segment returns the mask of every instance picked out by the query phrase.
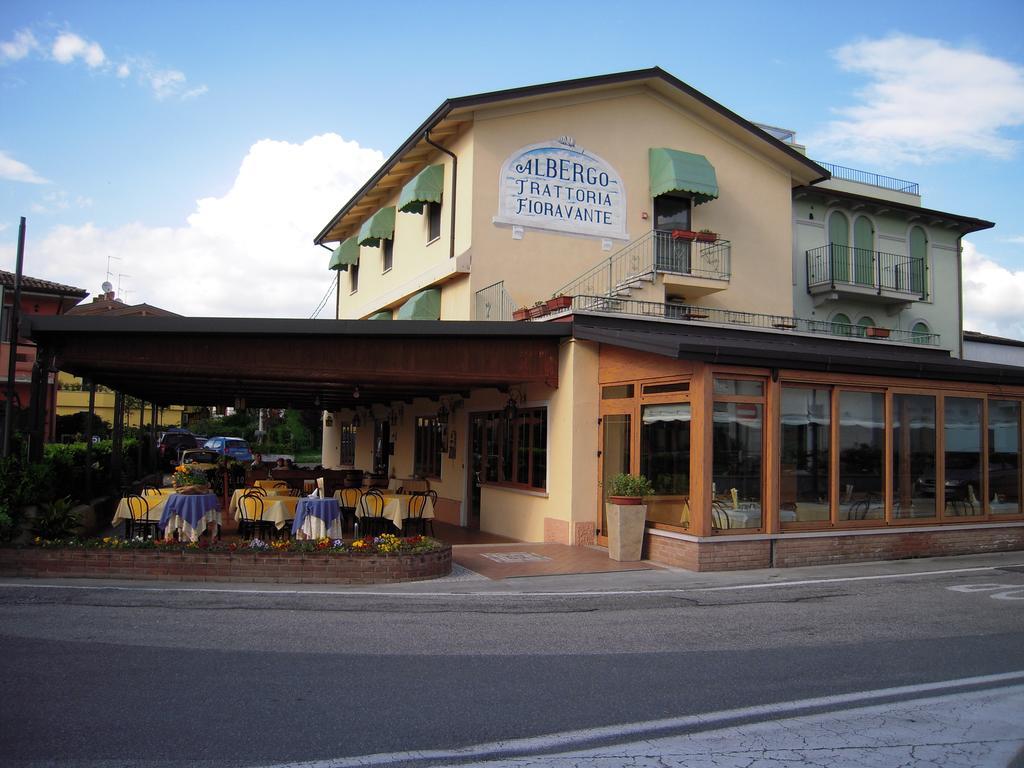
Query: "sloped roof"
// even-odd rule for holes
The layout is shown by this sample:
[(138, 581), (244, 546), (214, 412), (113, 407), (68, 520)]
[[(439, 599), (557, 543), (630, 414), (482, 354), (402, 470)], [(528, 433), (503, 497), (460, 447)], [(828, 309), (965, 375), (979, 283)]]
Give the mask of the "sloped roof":
[(115, 299), (99, 299), (92, 302), (78, 305), (64, 313), (68, 315), (117, 317), (122, 316), (140, 316), (179, 317), (180, 315), (167, 310), (144, 303), (129, 305)]
[[(22, 275), (22, 290), (37, 293), (45, 293), (61, 296), (83, 298), (88, 294), (87, 290), (73, 286), (58, 283), (34, 277)], [(6, 289), (14, 290), (15, 285), (15, 273), (7, 271), (0, 270), (0, 284)]]

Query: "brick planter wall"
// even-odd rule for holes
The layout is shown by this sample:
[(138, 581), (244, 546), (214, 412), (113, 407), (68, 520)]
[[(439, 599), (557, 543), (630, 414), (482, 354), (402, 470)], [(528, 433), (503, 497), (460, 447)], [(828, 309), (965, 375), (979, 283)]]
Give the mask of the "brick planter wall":
[(186, 551), (70, 549), (0, 548), (0, 576), (64, 577), (187, 581), (340, 584), (382, 584), (438, 578), (451, 574), (451, 546), (445, 544), (441, 550), (422, 554), (359, 555), (355, 554), (271, 553), (263, 554)]
[(713, 571), (834, 564), (1024, 550), (1024, 525), (984, 527), (947, 527), (941, 530), (889, 530), (884, 533), (867, 531), (840, 535), (792, 535), (734, 538), (725, 536), (702, 540), (659, 535), (648, 530), (645, 535), (644, 556), (655, 562), (694, 571)]

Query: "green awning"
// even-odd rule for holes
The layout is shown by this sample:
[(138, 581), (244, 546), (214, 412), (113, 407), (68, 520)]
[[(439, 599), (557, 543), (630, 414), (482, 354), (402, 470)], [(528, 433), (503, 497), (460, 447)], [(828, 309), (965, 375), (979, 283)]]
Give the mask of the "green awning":
[(653, 198), (671, 192), (679, 192), (691, 194), (695, 205), (698, 205), (717, 198), (719, 194), (715, 170), (705, 156), (665, 148), (650, 148), (649, 153), (650, 179), (650, 190)]
[(332, 253), (329, 265), (329, 269), (347, 271), (349, 266), (358, 264), (359, 258), (359, 246), (355, 237), (351, 237), (340, 243)]
[(398, 210), (403, 212), (421, 214), (427, 202), (440, 203), (442, 199), (444, 176), (444, 166), (439, 164), (427, 167), (403, 187), (398, 202)]
[(398, 310), (395, 316), (395, 320), (440, 320), (441, 293), (439, 288), (430, 288), (419, 292), (408, 299)]
[(370, 320), (391, 320), (393, 319), (391, 310), (384, 310), (375, 313), (371, 315), (366, 319)]
[(357, 237), (358, 244), (362, 246), (379, 247), (382, 239), (392, 240), (394, 236), (395, 216), (396, 210), (393, 205), (379, 210), (363, 224)]

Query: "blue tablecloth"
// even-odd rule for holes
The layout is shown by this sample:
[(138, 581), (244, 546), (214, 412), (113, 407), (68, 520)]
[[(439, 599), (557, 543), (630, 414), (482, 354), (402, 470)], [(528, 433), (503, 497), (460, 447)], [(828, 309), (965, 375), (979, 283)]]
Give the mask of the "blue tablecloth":
[(160, 529), (165, 529), (174, 517), (179, 517), (193, 529), (197, 528), (208, 514), (219, 509), (219, 498), (214, 494), (182, 494), (178, 493), (168, 497), (164, 505), (163, 513), (159, 523)]
[(318, 498), (301, 498), (297, 504), (291, 533), (296, 536), (302, 528), (307, 517), (316, 517), (323, 521), (324, 527), (329, 529), (336, 522), (342, 520), (342, 514), (338, 501), (333, 498), (322, 499)]

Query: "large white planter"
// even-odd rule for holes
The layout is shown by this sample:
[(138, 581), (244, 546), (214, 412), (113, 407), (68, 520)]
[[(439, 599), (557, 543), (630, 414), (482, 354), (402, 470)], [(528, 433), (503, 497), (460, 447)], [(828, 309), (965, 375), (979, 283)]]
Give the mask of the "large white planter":
[(610, 558), (617, 561), (639, 561), (641, 558), (646, 515), (646, 505), (622, 505), (606, 503), (606, 516), (608, 524), (608, 546)]

